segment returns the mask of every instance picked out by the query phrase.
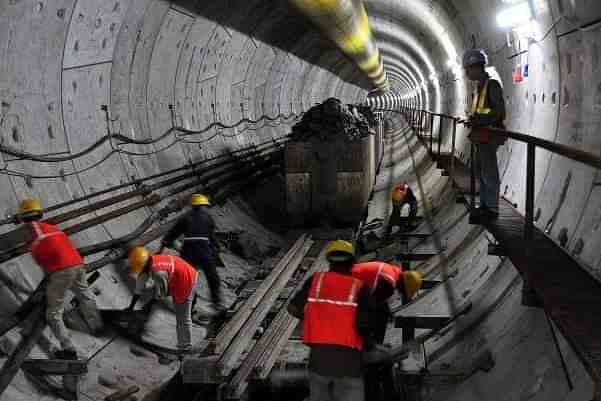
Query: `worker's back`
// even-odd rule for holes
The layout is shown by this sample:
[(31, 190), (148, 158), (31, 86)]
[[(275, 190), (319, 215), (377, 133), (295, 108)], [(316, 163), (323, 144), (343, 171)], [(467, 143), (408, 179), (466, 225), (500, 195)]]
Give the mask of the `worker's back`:
[(211, 255), (211, 241), (214, 235), (214, 231), (215, 225), (212, 217), (202, 208), (192, 208), (189, 212), (184, 215), (178, 223), (181, 232), (179, 234), (183, 235), (183, 246), (181, 250), (181, 257), (187, 261), (202, 268), (201, 264)]
[(34, 221), (26, 224), (30, 227), (32, 234), (31, 253), (36, 263), (42, 267), (45, 272), (51, 273), (73, 267), (79, 266), (83, 264), (83, 259), (66, 234), (55, 226), (42, 222)]
[(195, 269), (179, 257), (171, 255), (154, 255), (151, 257), (152, 261), (150, 268), (152, 272), (161, 272), (166, 273), (168, 282), (169, 292), (176, 304), (181, 304), (185, 302), (197, 281), (197, 273)]

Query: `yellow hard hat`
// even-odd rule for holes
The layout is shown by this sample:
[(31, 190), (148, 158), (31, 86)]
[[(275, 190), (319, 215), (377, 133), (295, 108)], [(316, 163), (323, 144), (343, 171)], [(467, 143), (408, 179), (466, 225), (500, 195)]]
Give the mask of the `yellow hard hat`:
[(131, 249), (128, 254), (128, 261), (130, 269), (129, 272), (130, 276), (136, 278), (144, 269), (147, 263), (151, 256), (150, 252), (144, 247), (139, 246)]
[(190, 204), (193, 206), (209, 206), (210, 204), (209, 200), (207, 196), (203, 194), (193, 194), (190, 200)]
[(405, 291), (405, 295), (411, 300), (422, 286), (422, 276), (419, 272), (413, 271), (407, 271), (403, 273), (403, 280)]
[(17, 210), (17, 214), (20, 215), (39, 213), (42, 213), (42, 208), (40, 203), (38, 200), (31, 198), (27, 198), (29, 199), (24, 199), (20, 204)]
[(352, 260), (355, 256), (355, 253), (353, 245), (350, 242), (342, 240), (337, 240), (330, 242), (327, 246), (325, 254), (326, 258), (331, 262), (343, 262)]

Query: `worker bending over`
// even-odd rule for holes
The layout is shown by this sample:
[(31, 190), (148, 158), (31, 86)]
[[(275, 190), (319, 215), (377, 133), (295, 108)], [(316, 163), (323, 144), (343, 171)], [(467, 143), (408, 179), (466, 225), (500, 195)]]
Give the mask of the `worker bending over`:
[(364, 401), (364, 393), (362, 354), (363, 348), (369, 348), (372, 342), (371, 302), (368, 288), (359, 280), (352, 277), (351, 272), (355, 257), (353, 246), (349, 242), (338, 240), (330, 243), (327, 247), (325, 255), (330, 264), (330, 271), (315, 273), (307, 280), (302, 288), (293, 298), (288, 307), (288, 313), (303, 320), (303, 342), (310, 347), (309, 367), (310, 401)]
[(96, 332), (102, 328), (102, 320), (96, 306), (95, 298), (88, 286), (83, 258), (65, 233), (54, 225), (42, 222), (43, 212), (40, 202), (34, 199), (24, 199), (17, 210), (17, 221), (30, 227), (32, 240), (30, 248), (31, 254), (36, 263), (43, 269), (48, 276), (46, 295), (47, 304), (46, 311), (46, 320), (53, 333), (60, 343), (62, 349), (55, 352), (55, 357), (61, 359), (77, 359), (76, 348), (71, 340), (63, 319), (65, 307), (66, 292), (70, 289), (80, 303), (80, 309), (85, 320), (92, 332)]
[(217, 243), (214, 236), (215, 226), (213, 218), (207, 213), (206, 208), (211, 205), (206, 195), (199, 194), (193, 194), (190, 199), (191, 210), (182, 216), (165, 236), (162, 241), (162, 247), (172, 247), (175, 240), (183, 235), (183, 245), (180, 254), (184, 260), (198, 269), (204, 271), (208, 282), (215, 311), (220, 314), (225, 311), (222, 300), (220, 279), (215, 264), (215, 247)]
[[(352, 267), (352, 276), (362, 281), (370, 291), (375, 305), (374, 310), (374, 339), (377, 344), (383, 344), (385, 337), (388, 323), (391, 317), (388, 301), (396, 289), (406, 301), (411, 300), (422, 286), (422, 278), (420, 273), (412, 271), (403, 271), (400, 266), (374, 261), (356, 264)], [(366, 395), (370, 395), (370, 401), (388, 400), (395, 398), (396, 393), (392, 374), (392, 364), (387, 364), (378, 368), (369, 369), (366, 373)]]
[[(393, 188), (391, 194), (391, 198), (393, 209), (390, 218), (386, 233), (386, 238), (389, 238), (393, 228), (395, 226), (399, 227), (399, 232), (407, 231), (410, 230), (417, 215), (418, 206), (416, 197), (407, 183), (406, 182)], [(410, 209), (408, 217), (405, 219), (400, 215), (405, 204), (409, 205)]]
[(470, 115), (468, 119), (468, 125), (472, 128), (468, 138), (477, 146), (477, 153), (475, 166), (479, 175), (480, 208), (473, 212), (475, 216), (487, 219), (496, 219), (498, 215), (498, 207), (500, 180), (498, 170), (497, 153), (498, 147), (504, 143), (507, 139), (489, 131), (480, 129), (488, 127), (504, 128), (504, 122), (506, 115), (503, 90), (499, 82), (491, 78), (485, 69), (488, 59), (486, 53), (479, 49), (470, 49), (463, 55), (463, 65), (468, 79), (477, 82)]
[[(133, 312), (136, 302), (142, 297), (145, 304), (144, 308), (149, 312), (153, 301), (171, 296), (174, 302), (176, 318), (177, 346), (179, 351), (185, 351), (191, 349), (191, 311), (194, 299), (198, 274), (196, 270), (180, 257), (171, 255), (152, 255), (145, 247), (134, 247), (129, 252), (128, 257), (130, 277), (136, 280), (135, 292), (128, 310)], [(152, 299), (147, 304), (148, 298)]]

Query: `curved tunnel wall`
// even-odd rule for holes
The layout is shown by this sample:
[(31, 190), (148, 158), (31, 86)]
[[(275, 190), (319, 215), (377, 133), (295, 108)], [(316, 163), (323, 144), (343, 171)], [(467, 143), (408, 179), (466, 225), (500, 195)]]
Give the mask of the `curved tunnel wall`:
[[(109, 129), (137, 139), (157, 137), (172, 125), (171, 104), (177, 125), (196, 130), (216, 121), (233, 123), (241, 119), (301, 112), (332, 95), (350, 103), (363, 101), (368, 89), (365, 78), (336, 48), (284, 4), (259, 0), (219, 2), (144, 0), (120, 0), (101, 2), (90, 0), (11, 0), (0, 3), (0, 136), (6, 145), (37, 154), (78, 152), (108, 132), (102, 105), (109, 105)], [(594, 1), (535, 1), (541, 36), (551, 27), (550, 34), (538, 43), (531, 43), (527, 53), (511, 57), (525, 48), (506, 44), (506, 35), (495, 27), (494, 15), (504, 4), (499, 0), (407, 1), (367, 0), (366, 6), (393, 90), (419, 107), (456, 115), (462, 114), (469, 100), (470, 87), (463, 77), (451, 70), (449, 59), (459, 62), (462, 51), (475, 45), (491, 52), (491, 62), (502, 77), (508, 110), (507, 127), (599, 154), (601, 147), (599, 136), (601, 98), (599, 86), (599, 30), (578, 31), (558, 39), (556, 35), (599, 18), (601, 6)], [(546, 360), (543, 354), (555, 353), (540, 313), (521, 306), (512, 267), (482, 254), (486, 234), (474, 233), (466, 224), (450, 227), (449, 222), (461, 214), (448, 186), (398, 117), (389, 116), (395, 129), (388, 141), (388, 171), (378, 180), (373, 214), (386, 218), (387, 188), (396, 181), (407, 178), (413, 186), (421, 182), (420, 203), (432, 207), (432, 225), (444, 231), (449, 259), (467, 274), (482, 273), (483, 280), (470, 282), (471, 276), (449, 284), (453, 293), (465, 293), (475, 304), (500, 300), (488, 313), (440, 337), (447, 347), (429, 343), (442, 365), (455, 363), (469, 366), (477, 356), (473, 350), (490, 343), (502, 369), (477, 374), (461, 385), (446, 387), (440, 382), (432, 386), (432, 399), (486, 399), (494, 387), (517, 386), (498, 399), (585, 400), (590, 385), (579, 363), (561, 339), (571, 373), (581, 378), (574, 392), (567, 392), (555, 357)], [(3, 169), (0, 178), (0, 214), (12, 213), (20, 197), (35, 196), (50, 205), (220, 153), (288, 133), (294, 117), (279, 125), (256, 128), (246, 125), (218, 132), (214, 129), (193, 139), (207, 141), (200, 144), (177, 144), (163, 151), (171, 139), (149, 146), (128, 146), (127, 150), (154, 154), (138, 157), (117, 153), (99, 163), (111, 149), (108, 144), (91, 154), (72, 161), (52, 164), (12, 160), (2, 154)], [(595, 171), (542, 151), (537, 156), (537, 225), (566, 246), (594, 276), (600, 277), (601, 176)], [(502, 192), (523, 210), (525, 146), (511, 141), (501, 149)], [(129, 233), (153, 210), (149, 207), (73, 236), (78, 245), (90, 244)], [(42, 275), (27, 255), (2, 265), (2, 270), (31, 290)], [(436, 259), (419, 268), (444, 276), (449, 261)], [(15, 309), (22, 300), (18, 294), (2, 288), (7, 313)], [(512, 84), (512, 71), (528, 62), (530, 75), (523, 83)], [(512, 365), (533, 364), (536, 368), (522, 370), (519, 384), (510, 382)], [(459, 131), (458, 154), (469, 154), (465, 132)], [(530, 345), (542, 344), (538, 350), (521, 359)], [(106, 364), (114, 363), (117, 355), (106, 355)], [(113, 294), (128, 294), (122, 284)], [(448, 301), (443, 296), (438, 304), (443, 310)], [(511, 339), (524, 340), (512, 349)], [(406, 97), (416, 88), (418, 96)], [(102, 300), (114, 306), (114, 299)], [(0, 226), (2, 233), (12, 227)]]

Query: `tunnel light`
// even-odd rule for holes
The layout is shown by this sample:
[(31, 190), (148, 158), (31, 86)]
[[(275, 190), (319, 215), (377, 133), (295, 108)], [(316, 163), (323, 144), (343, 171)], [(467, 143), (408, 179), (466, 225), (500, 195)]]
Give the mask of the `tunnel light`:
[(433, 72), (430, 76), (430, 80), (433, 82), (436, 82), (438, 80), (438, 76), (434, 73)]
[(530, 6), (527, 1), (525, 1), (511, 6), (501, 11), (497, 16), (496, 20), (499, 27), (504, 28), (513, 28), (517, 26), (521, 25), (529, 21), (533, 18), (532, 12)]
[(521, 25), (513, 29), (513, 30), (519, 39), (529, 39), (527, 38), (535, 39), (541, 36), (541, 31), (540, 24), (534, 20), (530, 20), (529, 22)]

